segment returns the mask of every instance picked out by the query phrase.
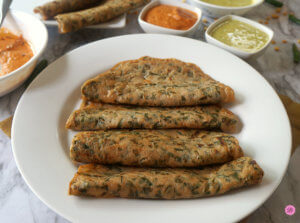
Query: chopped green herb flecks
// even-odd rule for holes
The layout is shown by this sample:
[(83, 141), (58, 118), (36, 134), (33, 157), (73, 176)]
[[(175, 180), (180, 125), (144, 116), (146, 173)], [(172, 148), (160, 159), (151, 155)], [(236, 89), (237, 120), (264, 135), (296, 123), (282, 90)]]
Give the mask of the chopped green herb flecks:
[(211, 167), (206, 167), (199, 169), (188, 169), (176, 168), (171, 169), (149, 168), (121, 167), (116, 167), (97, 165), (84, 165), (79, 168), (78, 172), (70, 183), (70, 194), (77, 195), (82, 195), (100, 197), (146, 198), (149, 199), (172, 199), (195, 198), (210, 196), (218, 194), (222, 194), (234, 189), (256, 184), (261, 182), (263, 175), (262, 169), (249, 157), (242, 157), (228, 163), (222, 165)]

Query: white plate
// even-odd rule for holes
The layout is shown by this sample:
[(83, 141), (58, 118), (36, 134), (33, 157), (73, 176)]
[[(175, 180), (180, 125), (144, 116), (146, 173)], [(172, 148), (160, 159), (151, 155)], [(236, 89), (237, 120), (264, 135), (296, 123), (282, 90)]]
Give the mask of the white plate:
[[(52, 1), (50, 0), (14, 0), (12, 3), (11, 8), (14, 9), (20, 10), (28, 13), (40, 18), (39, 14), (35, 14), (33, 11), (34, 8), (47, 2)], [(90, 26), (87, 28), (104, 29), (102, 28), (108, 29), (121, 28), (125, 27), (126, 23), (126, 14), (123, 15), (118, 17), (108, 22), (99, 24), (97, 25)], [(47, 25), (56, 26), (59, 24), (54, 20), (45, 20), (47, 21), (41, 20)]]
[[(12, 130), (12, 145), (15, 159), (18, 167), (25, 180), (35, 194), (51, 208), (66, 218), (74, 222), (110, 222), (128, 222), (137, 223), (171, 222), (175, 223), (190, 222), (234, 222), (246, 216), (256, 209), (269, 197), (279, 184), (287, 168), (291, 149), (291, 135), (288, 117), (279, 98), (271, 87), (259, 73), (246, 63), (237, 57), (221, 49), (199, 41), (181, 37), (153, 34), (138, 34), (111, 38), (91, 43), (70, 52), (53, 63), (36, 78), (21, 98), (15, 113)], [(111, 67), (120, 61), (138, 58), (145, 55), (162, 58), (168, 58), (172, 57), (199, 65), (203, 70), (214, 78), (230, 86), (236, 91), (237, 101), (231, 108), (241, 119), (244, 125), (242, 130), (237, 136), (244, 151), (258, 162), (266, 172), (261, 185), (234, 191), (228, 194), (216, 197), (188, 200), (167, 201), (155, 200), (104, 199), (81, 198), (67, 195), (68, 185), (76, 170), (69, 158), (69, 147), (73, 133), (64, 128), (68, 115), (79, 105), (80, 87), (84, 81)]]

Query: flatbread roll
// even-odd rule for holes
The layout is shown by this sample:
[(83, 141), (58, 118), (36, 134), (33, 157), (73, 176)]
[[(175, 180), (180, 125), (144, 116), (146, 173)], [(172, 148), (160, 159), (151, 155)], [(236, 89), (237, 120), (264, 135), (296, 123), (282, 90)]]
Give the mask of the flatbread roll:
[(74, 136), (70, 149), (70, 156), (72, 160), (76, 162), (87, 163), (112, 164), (129, 166), (152, 167), (196, 167), (213, 164), (225, 163), (243, 156), (243, 152), (239, 145), (238, 141), (235, 137), (224, 133), (193, 130), (112, 130), (108, 131), (101, 131), (81, 132)]
[(92, 79), (85, 82), (82, 87), (82, 96), (89, 101), (116, 104), (124, 104), (144, 106), (172, 107), (173, 106), (193, 106), (207, 104), (214, 104), (234, 102), (234, 91), (229, 87), (221, 83), (216, 81), (202, 71), (196, 64), (186, 63), (176, 59), (162, 59), (147, 57), (142, 57), (141, 59), (125, 61), (119, 63), (109, 70)]
[(107, 166), (91, 164), (80, 166), (77, 173), (71, 181), (69, 187), (69, 194), (79, 196), (90, 196), (102, 198), (120, 197), (125, 198), (168, 199), (177, 199), (198, 198), (223, 194), (234, 189), (261, 183), (263, 176), (263, 171), (255, 161), (248, 157), (241, 157), (241, 158), (219, 166), (213, 167), (205, 167), (202, 169), (170, 169), (148, 168), (121, 167), (115, 166)]
[(106, 0), (101, 4), (92, 8), (87, 9), (80, 11), (56, 15), (55, 18), (58, 23), (59, 33), (66, 33), (70, 32), (75, 31), (84, 27), (97, 24), (108, 21), (129, 11), (137, 8), (147, 4), (151, 0)]
[(238, 117), (228, 110), (215, 105), (205, 106), (165, 108), (159, 107), (144, 107), (122, 106), (114, 106), (105, 104), (98, 107), (94, 106), (79, 109), (74, 111), (67, 120), (66, 128), (78, 131), (103, 130), (112, 129), (219, 129), (225, 132), (231, 133), (238, 131), (239, 122)]
[(44, 20), (46, 20), (50, 19), (59, 14), (83, 9), (91, 7), (98, 3), (98, 4), (105, 1), (103, 0), (55, 0), (46, 3), (42, 5), (35, 8), (34, 9), (34, 13), (38, 13), (42, 16)]

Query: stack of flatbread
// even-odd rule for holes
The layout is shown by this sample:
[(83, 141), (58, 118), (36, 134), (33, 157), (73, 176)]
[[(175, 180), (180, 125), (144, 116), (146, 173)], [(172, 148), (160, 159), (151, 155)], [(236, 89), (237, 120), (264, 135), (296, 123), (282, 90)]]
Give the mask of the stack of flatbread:
[(160, 59), (148, 57), (143, 57), (139, 59), (121, 62), (109, 70), (85, 82), (82, 87), (82, 93), (83, 101), (80, 109), (73, 112), (68, 119), (66, 127), (79, 132), (74, 138), (70, 149), (70, 156), (73, 161), (82, 164), (70, 183), (69, 191), (70, 195), (81, 195), (99, 197), (110, 197), (164, 199), (196, 198), (221, 194), (233, 189), (260, 183), (263, 176), (263, 171), (254, 160), (249, 157), (245, 157), (237, 139), (229, 134), (237, 131), (239, 120), (236, 115), (220, 105), (234, 101), (234, 91), (229, 87), (216, 81), (206, 74), (196, 65), (173, 59)]
[(95, 25), (101, 23), (106, 22), (127, 12), (145, 5), (151, 1), (149, 0), (53, 0), (46, 3), (35, 8), (34, 7), (34, 12), (40, 14), (44, 20), (50, 20), (54, 18), (57, 21), (60, 34), (61, 33), (66, 33), (75, 31), (88, 26)]

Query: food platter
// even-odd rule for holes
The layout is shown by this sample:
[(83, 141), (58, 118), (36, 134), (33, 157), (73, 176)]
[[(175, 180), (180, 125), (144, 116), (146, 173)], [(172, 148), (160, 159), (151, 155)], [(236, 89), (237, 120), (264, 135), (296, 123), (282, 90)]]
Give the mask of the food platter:
[[(17, 165), (26, 182), (37, 196), (51, 208), (72, 222), (85, 222), (87, 218), (91, 222), (117, 222), (122, 221), (140, 222), (142, 218), (144, 222), (180, 222), (184, 221), (193, 222), (235, 222), (248, 215), (261, 205), (274, 191), (279, 184), (286, 170), (290, 156), (291, 142), (291, 133), (288, 118), (280, 99), (272, 88), (262, 76), (245, 62), (225, 51), (197, 40), (166, 35), (144, 34), (116, 37), (94, 42), (74, 50), (54, 62), (35, 79), (23, 95), (16, 110), (13, 122), (12, 135), (12, 146)], [(80, 198), (67, 195), (68, 185), (77, 168), (71, 161), (69, 157), (69, 148), (74, 132), (65, 130), (65, 123), (70, 113), (80, 105), (80, 87), (84, 81), (106, 70), (120, 61), (139, 58), (146, 55), (161, 58), (175, 58), (183, 61), (195, 63), (211, 76), (217, 80), (235, 89), (237, 101), (228, 107), (239, 116), (243, 124), (241, 132), (235, 135), (246, 154), (256, 160), (266, 173), (260, 185), (231, 192), (225, 195), (200, 199), (182, 200), (144, 200)]]
[[(12, 9), (21, 10), (24, 12), (31, 14), (39, 18), (41, 17), (39, 15), (34, 13), (33, 10), (35, 7), (43, 4), (49, 2), (48, 0), (32, 0), (28, 1), (20, 0), (14, 0), (12, 3), (11, 7)], [(103, 24), (94, 25), (87, 28), (99, 29), (108, 28), (108, 29), (121, 28), (125, 27), (126, 23), (126, 14), (123, 15), (118, 17), (108, 22), (102, 23)], [(47, 21), (43, 21), (46, 25), (55, 26), (57, 26), (58, 25), (56, 21), (54, 20), (45, 20)]]

